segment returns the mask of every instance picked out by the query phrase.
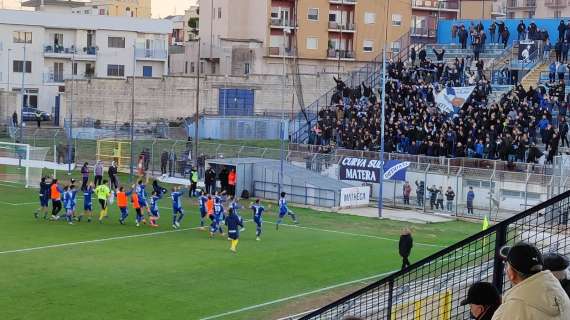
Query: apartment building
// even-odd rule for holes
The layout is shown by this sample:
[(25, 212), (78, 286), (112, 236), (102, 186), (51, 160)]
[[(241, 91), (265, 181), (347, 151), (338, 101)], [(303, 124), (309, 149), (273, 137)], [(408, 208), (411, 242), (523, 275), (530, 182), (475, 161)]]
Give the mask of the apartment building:
[(151, 18), (151, 0), (102, 0), (80, 1), (58, 0), (29, 0), (22, 2), (21, 6), (25, 8), (32, 8), (36, 11), (60, 13), (70, 13), (90, 15), (99, 15), (144, 18)]
[(168, 35), (172, 28), (171, 23), (165, 20), (135, 19), (123, 17), (94, 16), (90, 15), (72, 15), (68, 13), (40, 12), (13, 10), (0, 10), (0, 62), (0, 87), (12, 91), (21, 92), (23, 86), (27, 105), (49, 111), (58, 103), (59, 95), (66, 90), (64, 81), (72, 79), (107, 78), (121, 79), (134, 74), (139, 77), (161, 77), (167, 73), (168, 49)]
[[(199, 14), (200, 45), (203, 68), (206, 73), (241, 75), (251, 73), (266, 73), (273, 74), (282, 72), (283, 59), (297, 59), (300, 71), (308, 73), (346, 71), (371, 60), (381, 53), (387, 36), (388, 52), (398, 52), (400, 44), (397, 40), (410, 31), (411, 1), (365, 0), (201, 0)], [(185, 63), (177, 63), (185, 69), (170, 70), (174, 73), (185, 73), (189, 70), (197, 70), (194, 66), (195, 56), (187, 57)], [(188, 44), (192, 48), (186, 51), (196, 55), (198, 42)]]
[(566, 18), (570, 16), (570, 1), (566, 0), (506, 0), (507, 4), (507, 18), (521, 19), (526, 18)]

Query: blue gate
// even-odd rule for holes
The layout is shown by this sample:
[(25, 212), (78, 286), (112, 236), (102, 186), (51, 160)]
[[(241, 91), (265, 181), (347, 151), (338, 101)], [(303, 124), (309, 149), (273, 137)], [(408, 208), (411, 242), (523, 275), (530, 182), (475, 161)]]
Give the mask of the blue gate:
[(219, 88), (219, 114), (225, 116), (252, 116), (254, 113), (254, 90), (250, 89)]

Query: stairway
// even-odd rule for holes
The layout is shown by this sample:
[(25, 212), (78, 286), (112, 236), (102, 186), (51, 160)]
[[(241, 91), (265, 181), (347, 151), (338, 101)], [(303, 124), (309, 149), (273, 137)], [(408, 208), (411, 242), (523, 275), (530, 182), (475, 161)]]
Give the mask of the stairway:
[(550, 63), (549, 61), (543, 61), (525, 75), (521, 81), (522, 86), (526, 89), (527, 89), (531, 86), (535, 87), (535, 89), (537, 85), (540, 81), (540, 77), (542, 72), (548, 71), (548, 67)]

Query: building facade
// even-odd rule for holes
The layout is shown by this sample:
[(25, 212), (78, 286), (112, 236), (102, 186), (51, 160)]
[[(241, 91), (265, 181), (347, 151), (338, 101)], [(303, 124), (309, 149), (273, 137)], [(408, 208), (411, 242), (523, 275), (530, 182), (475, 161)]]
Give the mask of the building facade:
[(30, 0), (22, 2), (21, 6), (25, 8), (32, 8), (36, 11), (59, 13), (71, 13), (89, 15), (100, 15), (126, 17), (147, 18), (151, 18), (151, 0), (102, 0), (80, 1), (52, 0)]
[(6, 63), (0, 63), (0, 86), (10, 91), (21, 92), (24, 87), (26, 105), (51, 112), (58, 103), (60, 94), (66, 91), (65, 81), (72, 79), (109, 78), (119, 79), (134, 75), (148, 77), (161, 77), (167, 73), (168, 50), (167, 41), (171, 26), (170, 22), (165, 20), (133, 19), (121, 17), (93, 16), (81, 16), (62, 13), (9, 10), (0, 10), (0, 59)]
[(506, 0), (507, 14), (507, 18), (518, 18), (522, 19), (529, 18), (558, 18), (565, 19), (570, 16), (570, 2), (567, 0)]

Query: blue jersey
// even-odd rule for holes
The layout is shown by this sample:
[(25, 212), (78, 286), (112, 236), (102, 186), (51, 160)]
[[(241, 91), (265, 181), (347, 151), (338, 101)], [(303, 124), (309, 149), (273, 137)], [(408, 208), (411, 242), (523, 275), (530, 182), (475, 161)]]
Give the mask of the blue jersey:
[(253, 218), (257, 220), (258, 219), (262, 218), (263, 213), (265, 209), (264, 207), (258, 204), (255, 204), (251, 206), (251, 208), (253, 212)]
[(219, 203), (218, 203), (214, 205), (214, 218), (219, 221), (220, 221), (223, 219), (224, 211), (223, 205)]
[(181, 199), (183, 194), (182, 190), (177, 192), (172, 192), (171, 194), (172, 204), (172, 208), (175, 209), (181, 209), (182, 207)]
[(156, 196), (152, 196), (150, 202), (150, 211), (154, 213), (156, 213), (159, 211), (158, 208), (158, 200), (162, 199), (161, 198), (161, 196), (154, 195)]
[(92, 205), (92, 195), (94, 192), (93, 188), (91, 187), (87, 187), (83, 194), (84, 196), (84, 206), (88, 206)]
[(209, 199), (205, 196), (203, 195), (198, 198), (199, 206), (200, 210), (205, 210), (206, 208), (206, 203), (208, 200)]
[(143, 184), (140, 184), (136, 186), (136, 192), (138, 196), (139, 200), (139, 201), (144, 200), (146, 200), (146, 194), (145, 187), (147, 187)]
[(287, 206), (287, 202), (285, 198), (281, 198), (279, 201), (279, 213), (282, 214), (286, 214), (289, 210)]
[(43, 198), (48, 198), (49, 200), (50, 192), (50, 185), (44, 182), (41, 182), (40, 185), (40, 191), (39, 196)]
[(233, 201), (230, 205), (230, 207), (234, 212), (235, 214), (239, 216), (238, 209), (242, 208), (241, 207), (240, 205), (237, 201)]
[(63, 200), (64, 208), (73, 210), (74, 208), (75, 210), (76, 202), (76, 195), (77, 191), (73, 190), (75, 191), (68, 191), (64, 193)]

